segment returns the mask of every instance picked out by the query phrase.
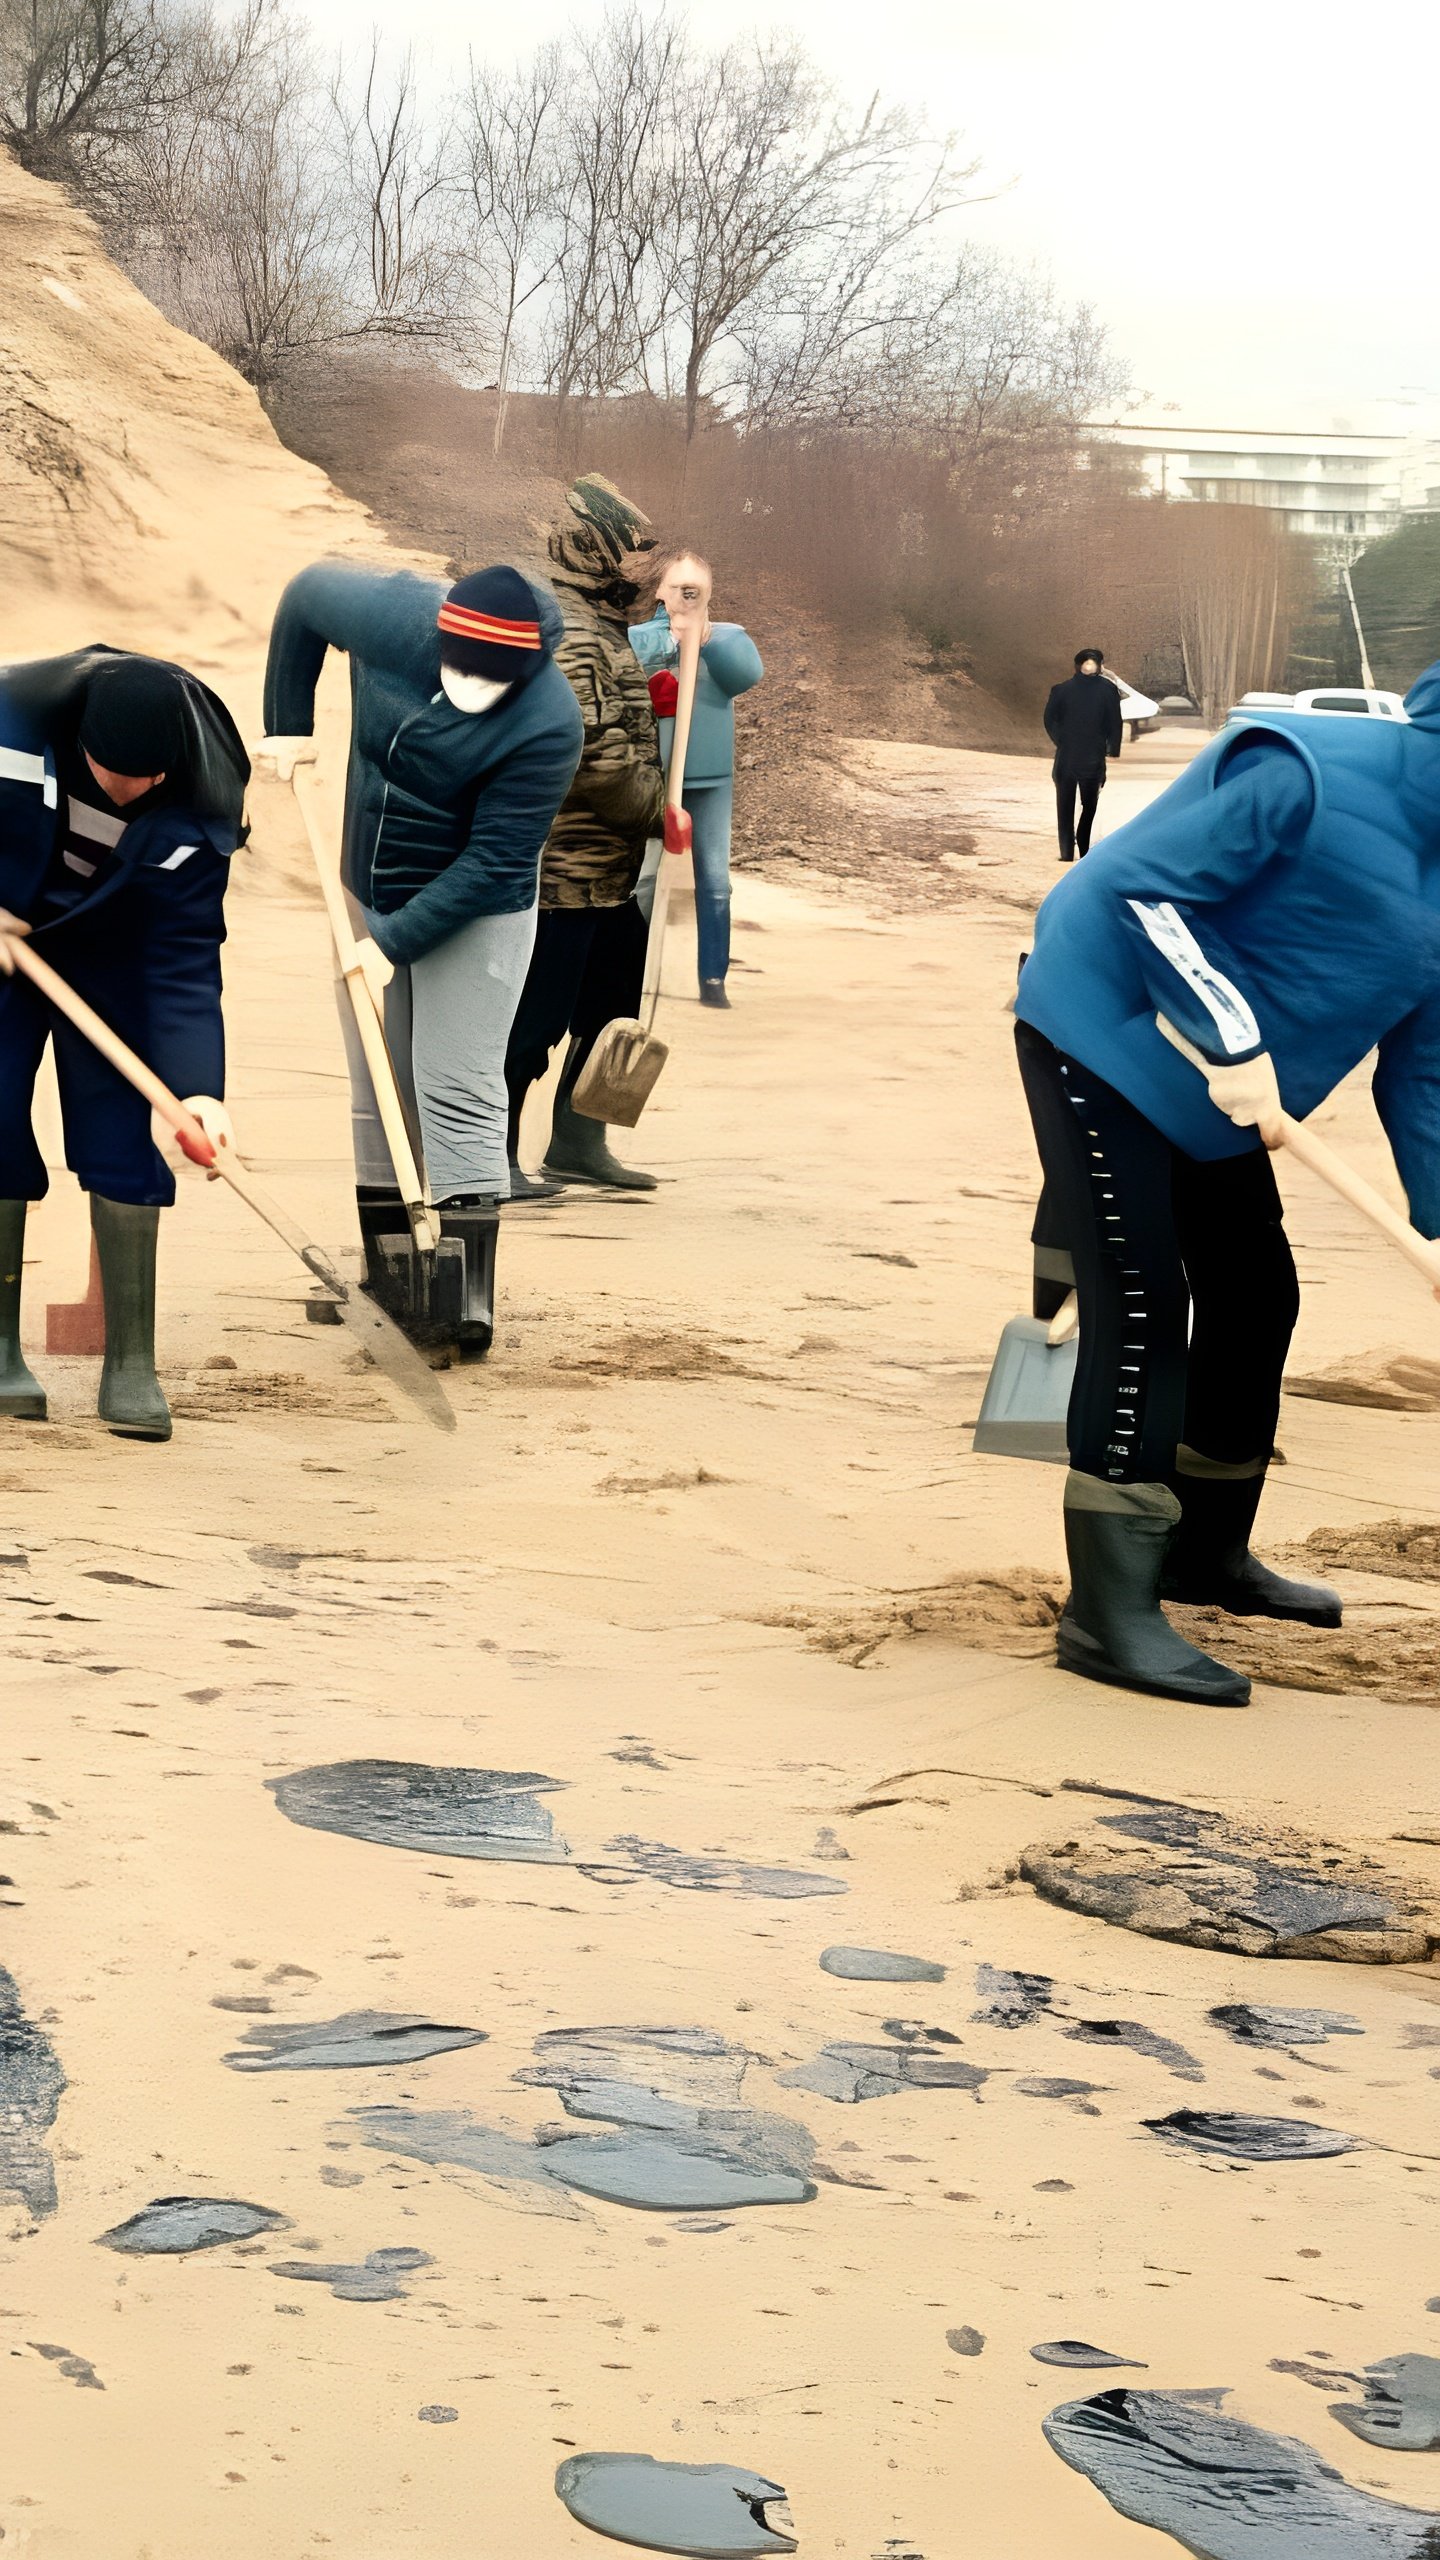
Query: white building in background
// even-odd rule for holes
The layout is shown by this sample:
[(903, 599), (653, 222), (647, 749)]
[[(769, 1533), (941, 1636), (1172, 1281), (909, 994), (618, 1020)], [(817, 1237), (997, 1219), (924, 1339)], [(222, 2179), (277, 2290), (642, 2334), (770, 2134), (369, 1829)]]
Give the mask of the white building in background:
[(1203, 428), (1152, 420), (1091, 421), (1087, 431), (1093, 438), (1124, 447), (1137, 457), (1147, 489), (1172, 498), (1258, 507), (1281, 514), (1289, 530), (1321, 539), (1346, 557), (1397, 527), (1405, 513), (1440, 505), (1440, 465), (1435, 444), (1397, 434)]

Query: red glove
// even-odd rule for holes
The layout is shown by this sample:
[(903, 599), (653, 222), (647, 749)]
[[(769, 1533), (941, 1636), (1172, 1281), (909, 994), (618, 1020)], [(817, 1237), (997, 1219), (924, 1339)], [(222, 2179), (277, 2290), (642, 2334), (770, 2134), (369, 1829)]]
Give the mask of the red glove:
[(664, 850), (672, 854), (689, 853), (692, 849), (692, 824), (690, 814), (682, 808), (677, 808), (667, 803), (664, 810)]
[(649, 693), (653, 711), (657, 719), (674, 718), (678, 702), (678, 677), (670, 669), (660, 669), (649, 678)]

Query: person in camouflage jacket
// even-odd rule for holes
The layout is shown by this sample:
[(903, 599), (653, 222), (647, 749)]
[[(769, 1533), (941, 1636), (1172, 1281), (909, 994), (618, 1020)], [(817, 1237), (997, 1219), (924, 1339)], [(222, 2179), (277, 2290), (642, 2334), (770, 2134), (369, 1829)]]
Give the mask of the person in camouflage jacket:
[[(654, 549), (647, 516), (598, 473), (576, 480), (548, 537), (549, 575), (565, 624), (554, 654), (579, 700), (585, 729), (580, 765), (546, 843), (541, 864), (537, 940), (506, 1058), (512, 1200), (543, 1199), (567, 1181), (630, 1189), (653, 1189), (654, 1176), (621, 1166), (607, 1145), (605, 1126), (572, 1110), (570, 1091), (605, 1024), (638, 1013), (648, 928), (634, 895), (648, 840), (663, 830), (664, 780), (647, 679), (628, 642), (628, 617), (639, 589), (625, 567), (634, 554)], [(567, 1030), (570, 1037), (541, 1178), (522, 1172), (517, 1154), (523, 1102)]]

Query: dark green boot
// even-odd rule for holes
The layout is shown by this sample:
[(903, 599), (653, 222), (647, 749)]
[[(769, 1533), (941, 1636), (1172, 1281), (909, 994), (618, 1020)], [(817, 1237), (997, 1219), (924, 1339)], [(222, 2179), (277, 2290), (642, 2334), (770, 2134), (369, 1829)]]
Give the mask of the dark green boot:
[(555, 1099), (550, 1140), (541, 1172), (571, 1182), (643, 1192), (658, 1188), (656, 1176), (621, 1164), (608, 1147), (606, 1125), (573, 1110), (569, 1097), (583, 1062), (579, 1040), (572, 1042)]
[(1250, 1697), (1250, 1680), (1189, 1645), (1169, 1624), (1158, 1602), (1168, 1546), (1180, 1517), (1180, 1503), (1166, 1485), (1114, 1483), (1071, 1470), (1065, 1487), (1065, 1532), (1073, 1585), (1056, 1635), (1059, 1667), (1095, 1680), (1204, 1705), (1243, 1706)]
[(27, 1201), (0, 1200), (0, 1415), (31, 1420), (47, 1419), (47, 1401), (44, 1389), (31, 1373), (21, 1351), (19, 1333), (24, 1241), (28, 1205)]
[(105, 1313), (106, 1347), (98, 1400), (99, 1416), (119, 1435), (166, 1442), (172, 1434), (171, 1415), (154, 1366), (155, 1274), (160, 1211), (157, 1207), (116, 1202), (91, 1194), (91, 1217), (100, 1263)]
[(1162, 1596), (1193, 1604), (1216, 1606), (1241, 1616), (1261, 1616), (1331, 1628), (1342, 1625), (1341, 1597), (1331, 1586), (1289, 1579), (1272, 1571), (1250, 1552), (1249, 1541), (1268, 1470), (1266, 1458), (1235, 1465), (1208, 1459), (1182, 1444), (1173, 1483), (1182, 1515), (1166, 1558)]

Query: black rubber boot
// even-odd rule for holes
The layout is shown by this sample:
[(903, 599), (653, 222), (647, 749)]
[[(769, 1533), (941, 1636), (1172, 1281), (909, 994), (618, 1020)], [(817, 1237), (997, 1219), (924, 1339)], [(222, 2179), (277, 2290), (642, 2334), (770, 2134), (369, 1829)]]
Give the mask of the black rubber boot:
[(1056, 1636), (1059, 1667), (1091, 1679), (1209, 1706), (1243, 1706), (1250, 1697), (1249, 1679), (1188, 1645), (1163, 1616), (1158, 1597), (1167, 1548), (1180, 1515), (1180, 1504), (1168, 1487), (1158, 1484), (1117, 1484), (1071, 1470), (1065, 1488), (1065, 1530), (1073, 1586)]
[(724, 979), (702, 979), (699, 983), (699, 1000), (702, 1005), (714, 1009), (731, 1009)]
[(33, 1420), (46, 1420), (48, 1410), (45, 1390), (31, 1373), (21, 1351), (19, 1330), (23, 1267), (23, 1252), (28, 1203), (22, 1200), (0, 1200), (0, 1416)]
[(501, 1203), (497, 1197), (465, 1194), (437, 1203), (442, 1239), (457, 1238), (465, 1251), (463, 1295), (455, 1339), (461, 1358), (474, 1359), (487, 1354), (493, 1340), (495, 1264)]
[(555, 1099), (551, 1137), (541, 1172), (570, 1182), (644, 1192), (658, 1188), (656, 1176), (621, 1164), (608, 1147), (606, 1125), (574, 1111), (569, 1098), (583, 1061), (580, 1042), (572, 1044)]
[(160, 1212), (158, 1207), (115, 1202), (91, 1193), (91, 1218), (100, 1266), (104, 1302), (106, 1345), (98, 1399), (98, 1415), (118, 1435), (153, 1441), (168, 1441), (172, 1431), (170, 1411), (156, 1374), (154, 1358), (156, 1258)]
[(410, 1224), (397, 1186), (356, 1184), (357, 1213), (366, 1267), (365, 1287), (393, 1314), (396, 1294), (393, 1280), (380, 1247), (380, 1237), (410, 1239)]
[(512, 1204), (526, 1204), (552, 1200), (563, 1195), (566, 1185), (565, 1181), (557, 1177), (542, 1174), (534, 1176), (525, 1173), (517, 1161), (511, 1158), (509, 1165), (509, 1198)]
[(1166, 1559), (1161, 1595), (1187, 1603), (1216, 1606), (1241, 1616), (1261, 1616), (1333, 1628), (1342, 1624), (1341, 1596), (1330, 1586), (1288, 1579), (1270, 1570), (1250, 1552), (1249, 1540), (1265, 1481), (1266, 1462), (1257, 1462), (1247, 1471), (1229, 1470), (1182, 1447), (1172, 1485), (1181, 1505), (1181, 1518)]

